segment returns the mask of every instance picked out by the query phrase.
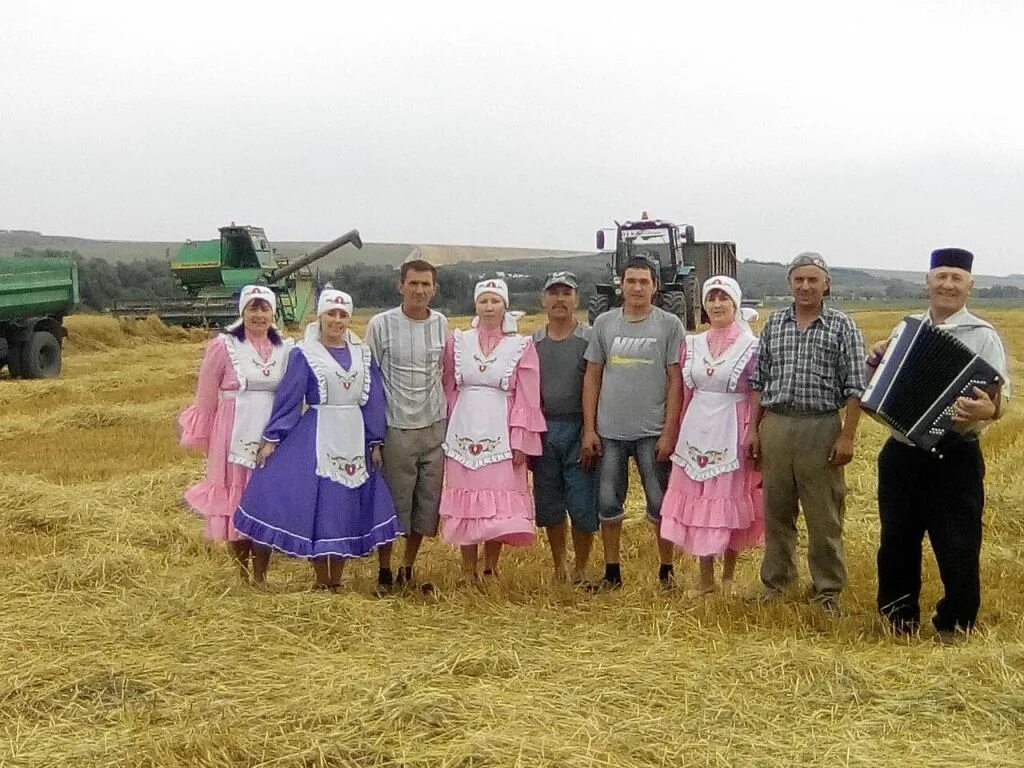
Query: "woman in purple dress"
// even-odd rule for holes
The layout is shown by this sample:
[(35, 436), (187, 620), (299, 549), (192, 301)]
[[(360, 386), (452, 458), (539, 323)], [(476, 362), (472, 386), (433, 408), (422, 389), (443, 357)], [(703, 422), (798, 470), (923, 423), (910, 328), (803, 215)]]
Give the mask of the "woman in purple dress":
[[(326, 288), (318, 298), (317, 321), (307, 326), (305, 338), (291, 354), (286, 374), (276, 392), (273, 411), (257, 454), (258, 465), (234, 515), (235, 529), (253, 541), (313, 562), (316, 589), (337, 591), (346, 558), (366, 556), (377, 547), (387, 547), (402, 531), (382, 471), (381, 448), (386, 429), (385, 401), (379, 370), (368, 348), (349, 328), (354, 304), (349, 294)], [(378, 582), (388, 584), (390, 574), (382, 570)], [(303, 402), (310, 407), (302, 414)]]

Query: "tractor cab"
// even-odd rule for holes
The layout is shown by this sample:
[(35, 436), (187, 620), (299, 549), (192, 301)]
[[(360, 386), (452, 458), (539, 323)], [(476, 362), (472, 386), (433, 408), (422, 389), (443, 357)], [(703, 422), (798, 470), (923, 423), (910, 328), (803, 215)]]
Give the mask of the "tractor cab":
[[(666, 284), (675, 283), (690, 270), (683, 262), (682, 252), (684, 244), (693, 242), (694, 231), (692, 226), (679, 227), (668, 221), (658, 219), (650, 220), (645, 210), (640, 221), (627, 221), (617, 226), (614, 253), (613, 274), (621, 280), (626, 264), (636, 258), (645, 258), (655, 266), (658, 277), (658, 291)], [(605, 230), (599, 230), (597, 234), (598, 250), (605, 250)]]
[(698, 296), (698, 287), (709, 274), (727, 274), (734, 277), (736, 270), (735, 244), (731, 243), (696, 242), (692, 225), (678, 226), (666, 220), (649, 219), (645, 210), (639, 221), (616, 222), (616, 228), (597, 230), (596, 244), (599, 251), (615, 254), (609, 266), (611, 282), (596, 284), (596, 294), (589, 299), (588, 316), (592, 324), (600, 314), (622, 305), (621, 282), (626, 265), (634, 258), (643, 258), (654, 265), (658, 278), (654, 303), (682, 320), (687, 330), (694, 330), (704, 317)]

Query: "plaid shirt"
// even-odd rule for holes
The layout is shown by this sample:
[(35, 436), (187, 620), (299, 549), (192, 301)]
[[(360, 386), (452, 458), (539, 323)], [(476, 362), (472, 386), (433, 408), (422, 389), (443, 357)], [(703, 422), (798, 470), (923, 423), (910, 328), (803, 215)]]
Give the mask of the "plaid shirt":
[(766, 408), (775, 407), (810, 412), (828, 412), (840, 409), (849, 397), (860, 397), (866, 386), (864, 342), (860, 331), (847, 315), (823, 305), (821, 313), (805, 330), (799, 329), (792, 306), (771, 313), (762, 332), (757, 366), (751, 379), (752, 388), (761, 392), (761, 405)]

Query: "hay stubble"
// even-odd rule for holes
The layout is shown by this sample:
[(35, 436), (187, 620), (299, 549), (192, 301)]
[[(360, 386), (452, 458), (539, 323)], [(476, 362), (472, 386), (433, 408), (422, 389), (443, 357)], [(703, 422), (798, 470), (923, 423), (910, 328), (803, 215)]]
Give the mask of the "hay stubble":
[[(874, 458), (884, 432), (866, 423), (849, 474), (848, 552), (852, 585), (844, 596), (847, 617), (831, 623), (797, 600), (758, 608), (722, 596), (695, 602), (655, 588), (656, 563), (634, 476), (624, 547), (625, 590), (591, 597), (551, 583), (546, 546), (509, 553), (500, 583), (480, 593), (456, 588), (456, 555), (437, 542), (425, 546), (422, 571), (440, 586), (440, 595), (373, 599), (374, 560), (352, 563), (342, 595), (310, 594), (308, 566), (276, 557), (266, 593), (240, 586), (221, 549), (201, 542), (199, 522), (181, 507), (181, 491), (202, 472), (202, 458), (177, 449), (173, 417), (190, 398), (202, 338), (152, 323), (119, 325), (104, 318), (74, 318), (65, 374), (54, 382), (0, 382), (0, 590), (0, 764), (15, 766), (637, 766), (662, 765), (1019, 765), (1024, 743), (1024, 525), (1024, 440), (1017, 406), (985, 436), (988, 474), (982, 633), (964, 646), (942, 647), (925, 640), (901, 641), (884, 634), (873, 612), (875, 546)], [(1024, 312), (993, 313), (1012, 352), (1024, 348)], [(882, 336), (899, 315), (857, 316), (869, 339)], [(937, 572), (927, 564), (924, 610), (938, 597)], [(758, 557), (746, 554), (739, 565), (741, 580), (754, 583)], [(684, 562), (681, 579), (693, 577), (694, 565)], [(1024, 365), (1014, 356), (1013, 371), (1020, 380)]]

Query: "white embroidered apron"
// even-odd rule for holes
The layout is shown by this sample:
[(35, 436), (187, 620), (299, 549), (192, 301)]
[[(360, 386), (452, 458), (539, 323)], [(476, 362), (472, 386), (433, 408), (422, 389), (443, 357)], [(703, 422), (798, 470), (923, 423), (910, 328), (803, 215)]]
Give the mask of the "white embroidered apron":
[(310, 406), (317, 411), (316, 440), (316, 474), (350, 488), (360, 487), (368, 478), (364, 425), (361, 408), (369, 399), (371, 351), (351, 332), (348, 337), (348, 345), (351, 355), (351, 367), (347, 371), (341, 367), (319, 340), (307, 338), (300, 345), (307, 360), (317, 379), (320, 403)]
[(232, 335), (224, 334), (224, 341), (233, 370), (239, 382), (239, 390), (221, 390), (221, 397), (235, 400), (234, 420), (229, 444), (228, 461), (251, 469), (256, 466), (256, 456), (262, 436), (271, 416), (274, 394), (284, 374), (289, 353), (293, 345), (292, 339), (284, 339), (282, 345), (274, 345), (269, 359), (264, 362), (250, 341), (241, 341)]
[(707, 341), (707, 333), (686, 337), (686, 361), (683, 372), (684, 384), (692, 390), (672, 459), (693, 480), (702, 481), (736, 470), (739, 466), (738, 446), (739, 430), (736, 407), (747, 395), (736, 392), (739, 377), (757, 347), (757, 340), (750, 332), (744, 332), (718, 357), (711, 356)]
[(479, 348), (477, 330), (463, 331), (455, 330), (453, 336), (455, 378), (459, 388), (459, 398), (449, 420), (443, 448), (446, 455), (470, 469), (478, 469), (489, 464), (511, 459), (512, 455), (508, 423), (508, 398), (512, 374), (528, 342), (528, 337), (516, 335), (504, 336), (490, 354), (484, 355)]

